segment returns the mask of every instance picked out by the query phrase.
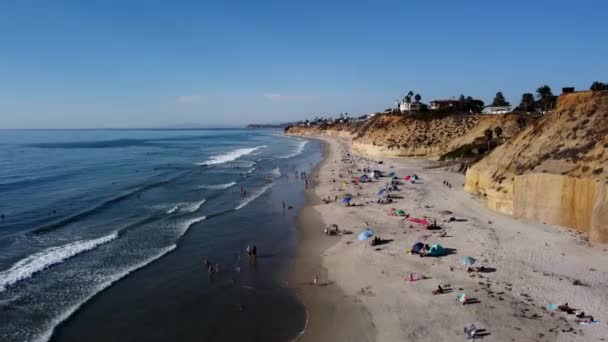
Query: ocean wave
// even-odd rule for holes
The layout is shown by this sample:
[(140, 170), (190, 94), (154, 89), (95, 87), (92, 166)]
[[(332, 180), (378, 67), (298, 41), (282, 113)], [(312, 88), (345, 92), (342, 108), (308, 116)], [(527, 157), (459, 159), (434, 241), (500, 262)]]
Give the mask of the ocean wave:
[(279, 178), (281, 175), (280, 169), (278, 168), (276, 168), (271, 171), (271, 177), (274, 179), (272, 180)]
[(178, 228), (180, 236), (180, 237), (187, 232), (190, 227), (196, 223), (200, 222), (206, 219), (206, 216), (200, 216), (202, 217), (197, 217), (189, 219), (182, 221), (179, 227)]
[(223, 190), (228, 188), (237, 184), (235, 181), (223, 184), (201, 185), (198, 188), (204, 189), (217, 190)]
[(238, 210), (244, 207), (251, 202), (256, 199), (268, 190), (273, 184), (274, 183), (270, 183), (263, 187), (246, 198), (239, 204), (235, 207), (235, 210)]
[(294, 151), (286, 155), (278, 157), (280, 159), (286, 159), (291, 158), (303, 152), (305, 145), (309, 142), (306, 140), (299, 140), (299, 144), (298, 145)]
[(254, 167), (245, 172), (245, 174), (250, 174), (256, 170), (256, 167)]
[(267, 148), (267, 145), (261, 145), (256, 147), (250, 148), (246, 148), (236, 149), (232, 151), (228, 152), (224, 154), (213, 156), (207, 161), (201, 163), (197, 163), (197, 165), (202, 166), (207, 166), (221, 164), (228, 162), (233, 161), (243, 156), (250, 154), (255, 151), (262, 148)]
[(183, 172), (170, 178), (157, 181), (125, 191), (98, 204), (89, 208), (68, 216), (37, 227), (28, 232), (28, 234), (36, 235), (45, 233), (57, 229), (100, 211), (129, 198), (152, 188), (165, 185), (183, 175)]
[(99, 285), (92, 293), (79, 303), (69, 308), (49, 323), (44, 332), (33, 341), (36, 342), (46, 342), (50, 340), (56, 327), (67, 319), (72, 315), (84, 304), (92, 298), (119, 280), (125, 277), (131, 273), (155, 261), (176, 248), (176, 245), (172, 245), (160, 250), (160, 252), (148, 259), (140, 263), (133, 265), (119, 273), (116, 274), (111, 277), (105, 282)]
[(172, 214), (174, 213), (179, 209), (180, 205), (181, 204), (177, 204), (175, 205), (166, 211), (166, 214)]
[(191, 213), (197, 211), (206, 201), (206, 198), (196, 202), (188, 203), (187, 203), (182, 206), (180, 206), (180, 211), (189, 212)]
[(43, 251), (33, 254), (15, 263), (10, 269), (0, 272), (0, 292), (5, 291), (7, 287), (12, 285), (22, 280), (30, 278), (35, 274), (53, 265), (57, 264), (86, 251), (91, 250), (101, 245), (109, 242), (119, 237), (118, 232), (113, 233), (96, 239), (76, 241), (62, 246), (57, 246), (48, 248)]

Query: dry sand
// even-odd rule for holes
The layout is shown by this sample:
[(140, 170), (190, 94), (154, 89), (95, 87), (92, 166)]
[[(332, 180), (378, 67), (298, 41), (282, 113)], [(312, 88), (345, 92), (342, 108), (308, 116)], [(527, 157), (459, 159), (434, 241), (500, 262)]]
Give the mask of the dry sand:
[[(486, 331), (485, 341), (593, 341), (608, 340), (608, 267), (606, 246), (590, 246), (585, 237), (568, 229), (518, 220), (489, 211), (481, 200), (463, 192), (464, 175), (433, 168), (436, 162), (404, 159), (384, 159), (383, 165), (365, 156), (354, 156), (342, 160), (350, 152), (350, 140), (322, 137), (326, 144), (326, 157), (317, 170), (315, 190), (309, 192), (310, 204), (300, 213), (301, 244), (295, 266), (295, 281), (309, 313), (309, 323), (300, 341), (443, 341), (464, 340), (463, 327), (472, 323)], [(388, 177), (361, 185), (361, 189), (349, 183), (345, 190), (340, 190), (339, 172), (348, 180), (364, 173), (356, 170), (366, 166), (397, 174), (402, 180), (406, 175), (417, 174), (421, 179), (414, 184), (404, 183), (394, 194), (403, 197), (390, 204), (376, 204), (378, 190), (388, 182)], [(406, 253), (421, 235), (430, 235), (426, 243), (438, 243), (453, 250), (453, 254), (438, 258), (413, 255)], [(594, 316), (600, 325), (583, 325), (576, 323), (574, 315), (546, 309), (548, 304), (561, 304), (565, 302)], [(437, 222), (443, 229), (439, 231), (428, 231), (421, 225), (387, 213), (393, 206), (415, 217), (426, 217)], [(377, 236), (393, 241), (373, 248), (367, 241), (358, 241), (356, 236), (368, 226), (374, 227)], [(464, 255), (477, 259), (475, 266), (486, 266), (496, 271), (487, 273), (467, 273), (459, 261)], [(347, 193), (352, 193), (357, 206), (347, 207), (339, 202), (324, 204), (318, 200), (328, 196), (341, 198)], [(325, 236), (322, 231), (323, 225), (337, 223), (340, 229), (352, 231), (351, 235)], [(464, 305), (458, 304), (455, 297), (464, 291), (478, 303)], [(440, 284), (450, 284), (454, 292), (437, 295), (430, 293)], [(421, 274), (430, 278), (414, 282), (404, 282), (404, 276), (411, 273)], [(320, 286), (309, 285), (316, 273)], [(452, 211), (453, 215), (442, 215), (443, 210)], [(443, 184), (443, 180), (452, 183), (451, 189)], [(458, 221), (444, 222), (450, 216)], [(575, 280), (584, 285), (572, 285)], [(447, 237), (439, 237), (444, 230)]]

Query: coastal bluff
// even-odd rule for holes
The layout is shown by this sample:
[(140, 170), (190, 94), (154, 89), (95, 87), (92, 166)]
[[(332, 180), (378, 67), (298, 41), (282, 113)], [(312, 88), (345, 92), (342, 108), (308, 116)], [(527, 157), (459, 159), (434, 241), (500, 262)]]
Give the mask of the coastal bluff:
[(570, 227), (589, 234), (590, 241), (608, 243), (608, 155), (606, 151), (608, 144), (608, 91), (592, 91), (560, 95), (554, 110), (523, 130), (470, 168), (466, 175), (465, 191), (484, 196), (490, 209), (520, 218)]
[(406, 116), (400, 115), (380, 115), (362, 122), (355, 122), (324, 124), (309, 126), (291, 126), (286, 128), (286, 133), (296, 135), (323, 136), (338, 137), (351, 139), (353, 150), (370, 155), (381, 157), (413, 157), (433, 159), (438, 159), (442, 156), (451, 153), (458, 155), (460, 149), (467, 147), (474, 150), (477, 146), (486, 147), (484, 131), (488, 129), (492, 130), (496, 127), (501, 127), (503, 131), (502, 139), (507, 139), (521, 130), (522, 118), (518, 115), (487, 115), (471, 114), (449, 115), (441, 117), (434, 117), (430, 114)]

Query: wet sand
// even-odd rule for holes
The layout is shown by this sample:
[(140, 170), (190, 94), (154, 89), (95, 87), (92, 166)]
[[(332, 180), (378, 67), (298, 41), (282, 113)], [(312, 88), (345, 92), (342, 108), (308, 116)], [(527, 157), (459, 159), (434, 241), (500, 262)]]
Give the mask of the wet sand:
[[(307, 308), (308, 320), (306, 327), (302, 335), (296, 339), (300, 341), (374, 341), (375, 332), (370, 314), (357, 297), (346, 295), (337, 284), (329, 280), (328, 270), (322, 265), (322, 256), (324, 252), (338, 241), (338, 239), (329, 239), (321, 234), (323, 225), (318, 213), (315, 208), (321, 201), (314, 190), (310, 190), (306, 193), (308, 204), (299, 213), (297, 221), (299, 232), (299, 243), (291, 277), (291, 281), (296, 285), (298, 295)], [(312, 171), (312, 178), (319, 182), (319, 171), (327, 167), (328, 156), (331, 152), (329, 144), (324, 143), (324, 160)], [(318, 276), (319, 282), (316, 286), (312, 284), (314, 275)]]
[[(385, 158), (383, 164), (365, 156), (350, 156), (350, 142), (344, 139), (322, 137), (327, 145), (326, 155), (316, 174), (317, 184), (309, 194), (309, 205), (302, 210), (298, 221), (301, 237), (294, 275), (299, 294), (308, 310), (309, 323), (301, 341), (439, 341), (464, 339), (463, 327), (472, 323), (484, 330), (485, 339), (499, 341), (596, 341), (606, 335), (608, 297), (605, 288), (608, 283), (608, 253), (605, 246), (590, 246), (583, 235), (565, 228), (519, 220), (492, 212), (485, 207), (482, 200), (463, 191), (464, 175), (440, 170), (435, 162), (420, 160)], [(340, 172), (346, 180), (363, 173), (356, 170), (364, 166), (395, 173), (402, 178), (415, 173), (421, 177), (417, 182), (400, 184), (394, 204), (382, 205), (376, 203), (378, 190), (389, 180), (385, 178), (356, 187), (350, 183), (341, 191)], [(418, 256), (406, 253), (424, 235), (428, 244), (438, 243), (449, 250), (448, 255), (439, 258)], [(547, 309), (547, 304), (562, 304), (566, 302), (600, 321), (600, 325), (584, 325), (577, 323), (574, 315)], [(435, 219), (441, 229), (432, 231), (421, 225), (387, 213), (392, 208), (402, 209), (413, 217)], [(368, 226), (373, 227), (377, 235), (389, 241), (385, 244), (371, 247), (368, 241), (357, 241), (357, 235)], [(353, 194), (356, 206), (347, 207), (340, 203), (322, 204), (319, 199), (329, 196), (341, 198), (347, 193)], [(477, 259), (475, 266), (485, 266), (489, 271), (482, 273), (467, 273), (460, 260), (464, 255)], [(322, 231), (324, 224), (338, 224), (339, 228), (352, 231), (353, 235), (325, 236)], [(430, 293), (440, 284), (450, 284), (453, 292), (437, 295)], [(464, 291), (473, 300), (471, 304), (460, 305), (455, 298)], [(409, 283), (403, 279), (410, 273), (426, 276), (424, 280)], [(316, 273), (321, 286), (309, 285)], [(448, 209), (452, 214), (441, 214)]]

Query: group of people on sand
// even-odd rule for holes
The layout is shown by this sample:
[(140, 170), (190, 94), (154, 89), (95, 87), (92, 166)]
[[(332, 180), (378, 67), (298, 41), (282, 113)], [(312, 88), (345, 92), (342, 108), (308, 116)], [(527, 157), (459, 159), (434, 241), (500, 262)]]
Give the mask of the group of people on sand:
[(452, 184), (444, 180), (443, 183), (443, 185), (447, 186), (448, 188), (452, 188)]

